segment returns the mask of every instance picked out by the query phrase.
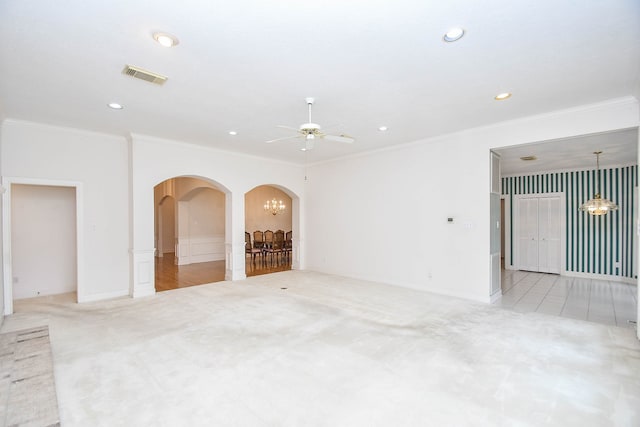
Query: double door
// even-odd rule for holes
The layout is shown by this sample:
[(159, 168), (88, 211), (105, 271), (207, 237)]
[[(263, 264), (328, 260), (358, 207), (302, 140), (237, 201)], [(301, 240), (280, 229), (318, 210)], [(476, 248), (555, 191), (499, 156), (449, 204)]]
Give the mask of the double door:
[(518, 200), (518, 269), (523, 270), (559, 274), (561, 261), (561, 223), (560, 198), (556, 196), (550, 197), (523, 197)]

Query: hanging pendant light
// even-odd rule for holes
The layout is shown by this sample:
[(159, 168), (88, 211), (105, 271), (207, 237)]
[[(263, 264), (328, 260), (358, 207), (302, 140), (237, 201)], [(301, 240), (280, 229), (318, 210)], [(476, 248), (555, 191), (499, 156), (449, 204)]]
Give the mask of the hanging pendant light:
[(268, 213), (270, 213), (275, 216), (275, 215), (283, 213), (285, 211), (286, 207), (282, 200), (279, 201), (274, 198), (271, 200), (267, 200), (264, 205), (264, 210)]
[(607, 199), (602, 199), (600, 191), (600, 184), (599, 161), (599, 156), (603, 151), (597, 151), (592, 154), (596, 154), (597, 160), (597, 191), (593, 198), (589, 200), (581, 206), (580, 206), (579, 210), (587, 213), (591, 215), (598, 216), (607, 214), (609, 211), (613, 211), (618, 209), (617, 205), (611, 201)]

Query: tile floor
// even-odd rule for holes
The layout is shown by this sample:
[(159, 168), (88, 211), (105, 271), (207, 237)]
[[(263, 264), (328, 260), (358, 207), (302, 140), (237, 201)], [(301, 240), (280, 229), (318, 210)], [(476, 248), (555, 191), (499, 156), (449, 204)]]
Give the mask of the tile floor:
[(502, 298), (496, 301), (495, 305), (521, 312), (534, 312), (630, 328), (636, 327), (632, 321), (637, 320), (637, 302), (638, 294), (637, 287), (631, 284), (601, 280), (567, 277), (553, 274), (508, 270), (502, 270)]
[(376, 283), (304, 271), (289, 271), (252, 277), (242, 281), (217, 283), (162, 292), (150, 297), (75, 304), (72, 294), (15, 301), (16, 313), (4, 319), (2, 333), (39, 325), (49, 325), (61, 424), (65, 427), (84, 426), (334, 426), (563, 426), (640, 426), (640, 344), (634, 330), (536, 313), (522, 313), (489, 305)]

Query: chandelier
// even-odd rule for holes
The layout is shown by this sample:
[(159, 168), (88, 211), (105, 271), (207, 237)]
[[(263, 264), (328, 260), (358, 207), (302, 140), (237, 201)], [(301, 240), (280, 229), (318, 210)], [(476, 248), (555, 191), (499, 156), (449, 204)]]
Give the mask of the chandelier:
[(611, 201), (607, 199), (602, 199), (600, 191), (600, 184), (599, 161), (599, 156), (603, 151), (597, 151), (592, 154), (595, 154), (597, 158), (597, 191), (593, 198), (589, 200), (581, 206), (580, 206), (579, 210), (587, 213), (591, 215), (598, 216), (607, 214), (609, 211), (613, 211), (618, 209), (617, 205)]
[(264, 205), (264, 209), (267, 213), (271, 213), (272, 215), (276, 215), (285, 211), (286, 207), (282, 200), (278, 201), (274, 198), (271, 200), (267, 200), (265, 204)]

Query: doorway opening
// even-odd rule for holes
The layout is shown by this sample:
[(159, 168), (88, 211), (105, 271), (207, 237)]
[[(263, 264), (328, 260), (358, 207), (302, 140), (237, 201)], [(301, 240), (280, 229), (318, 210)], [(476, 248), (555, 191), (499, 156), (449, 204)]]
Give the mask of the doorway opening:
[[(632, 216), (638, 209), (637, 198), (633, 196), (638, 180), (638, 128), (633, 128), (524, 145), (494, 149), (501, 157), (501, 196), (504, 202), (504, 238), (501, 242), (505, 260), (502, 272), (502, 300), (497, 304), (519, 311), (531, 311), (631, 328), (630, 320), (637, 318), (639, 312), (637, 278), (633, 268), (639, 257), (633, 249), (636, 239)], [(602, 198), (610, 198), (620, 207), (618, 211), (601, 216), (592, 216), (580, 211), (579, 207), (598, 190), (602, 181)], [(607, 155), (600, 158), (602, 168), (597, 171), (592, 159), (594, 151), (601, 151)]]
[(45, 180), (13, 179), (6, 178), (3, 183), (7, 189), (3, 205), (5, 221), (3, 227), (3, 245), (5, 253), (10, 255), (4, 257), (4, 314), (11, 314), (20, 307), (20, 302), (36, 297), (49, 297), (55, 295), (68, 295), (70, 300), (77, 302), (83, 299), (82, 276), (82, 197), (81, 184), (73, 182), (61, 182)]
[(210, 181), (193, 177), (175, 177), (162, 182), (154, 188), (155, 224), (155, 288), (156, 292), (216, 282), (225, 280), (225, 220), (226, 194)]
[[(245, 271), (247, 276), (252, 276), (288, 270), (292, 268), (293, 231), (292, 198), (282, 190), (274, 186), (263, 185), (254, 188), (245, 194)], [(281, 211), (267, 210), (264, 206), (274, 200), (278, 205), (282, 204), (285, 208)]]

